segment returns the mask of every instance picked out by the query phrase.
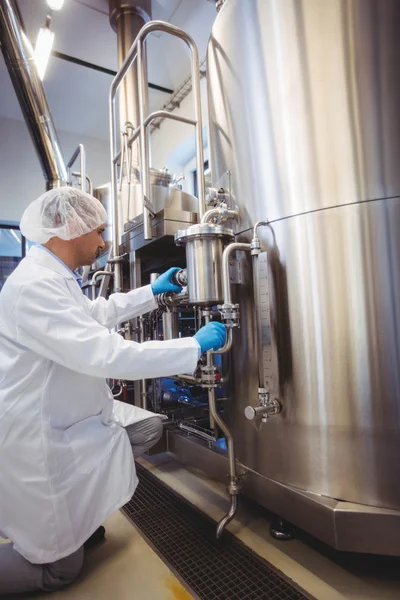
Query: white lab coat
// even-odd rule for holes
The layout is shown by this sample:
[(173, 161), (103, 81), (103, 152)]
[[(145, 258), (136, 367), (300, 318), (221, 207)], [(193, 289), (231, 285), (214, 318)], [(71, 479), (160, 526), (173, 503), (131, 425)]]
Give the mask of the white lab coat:
[(157, 305), (149, 286), (124, 294), (113, 294), (108, 301), (101, 298), (92, 302), (83, 295), (71, 272), (53, 256), (39, 247), (34, 247), (9, 277), (0, 294), (0, 531), (14, 542), (15, 549), (32, 563), (49, 563), (69, 555), (79, 548), (106, 518), (130, 499), (137, 485), (137, 480), (131, 448), (124, 426), (152, 416), (149, 412), (114, 401), (104, 378), (135, 380), (195, 371), (200, 348), (193, 338), (138, 344), (109, 331), (118, 323), (155, 309)]

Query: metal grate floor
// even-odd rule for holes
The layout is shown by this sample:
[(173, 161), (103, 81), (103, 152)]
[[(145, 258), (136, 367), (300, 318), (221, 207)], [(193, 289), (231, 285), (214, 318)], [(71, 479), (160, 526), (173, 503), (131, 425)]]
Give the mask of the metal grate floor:
[(213, 521), (172, 491), (142, 466), (136, 464), (140, 482), (133, 498), (123, 509), (132, 522), (136, 525), (165, 562), (170, 566), (200, 600), (305, 600), (311, 598), (289, 582), (267, 562), (262, 559), (230, 533), (226, 532), (218, 543), (215, 537), (216, 525)]

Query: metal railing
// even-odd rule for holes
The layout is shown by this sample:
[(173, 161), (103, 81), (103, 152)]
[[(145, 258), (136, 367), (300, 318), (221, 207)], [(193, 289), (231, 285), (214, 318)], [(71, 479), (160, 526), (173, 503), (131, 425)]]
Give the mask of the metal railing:
[[(144, 240), (152, 240), (149, 160), (148, 133), (149, 125), (156, 119), (162, 117), (195, 126), (196, 148), (196, 159), (198, 172), (202, 173), (204, 164), (200, 85), (198, 50), (193, 39), (181, 29), (173, 25), (160, 21), (152, 21), (142, 27), (125, 60), (112, 83), (109, 96), (109, 113), (111, 168), (111, 192), (113, 211), (113, 254), (117, 257), (119, 245), (117, 170), (121, 157), (121, 152), (117, 148), (117, 134), (115, 101), (117, 92), (133, 63), (137, 60), (137, 70), (139, 98), (139, 125), (127, 141), (129, 149), (135, 141), (139, 138), (144, 235)], [(144, 43), (149, 34), (156, 31), (160, 31), (182, 39), (190, 49), (191, 55), (191, 66), (194, 100), (194, 119), (189, 119), (164, 111), (158, 111), (145, 115), (147, 108), (146, 93), (148, 85)], [(205, 209), (205, 189), (204, 178), (202, 175), (199, 179), (199, 213), (201, 218)], [(115, 266), (114, 291), (121, 290), (121, 266), (117, 263)]]
[[(86, 192), (86, 184), (87, 180), (86, 171), (86, 152), (83, 144), (79, 144), (67, 164), (67, 169), (68, 181), (71, 185), (71, 176), (80, 177), (81, 185), (81, 190)], [(75, 172), (71, 173), (71, 169), (79, 156), (80, 158), (80, 173)]]

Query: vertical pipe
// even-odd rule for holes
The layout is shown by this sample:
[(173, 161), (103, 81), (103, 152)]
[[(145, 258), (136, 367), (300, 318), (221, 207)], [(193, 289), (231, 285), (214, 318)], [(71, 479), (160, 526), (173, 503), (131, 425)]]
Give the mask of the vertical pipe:
[(163, 340), (170, 340), (178, 338), (179, 334), (179, 329), (178, 314), (175, 308), (171, 308), (166, 312), (164, 312), (162, 316), (163, 336)]
[(137, 57), (138, 78), (139, 98), (139, 116), (142, 126), (140, 131), (141, 153), (140, 157), (141, 177), (142, 192), (144, 200), (143, 213), (144, 239), (148, 240), (152, 239), (151, 222), (151, 216), (147, 205), (150, 199), (150, 187), (149, 164), (148, 133), (143, 123), (147, 115), (145, 114), (146, 106), (146, 98), (147, 82), (144, 62), (145, 54), (143, 48), (143, 42), (140, 40), (138, 44)]
[(32, 47), (23, 29), (18, 10), (14, 0), (0, 0), (0, 43), (3, 55), (26, 123), (40, 161), (47, 189), (67, 185), (67, 173), (55, 127), (44, 90), (35, 66)]
[(193, 42), (190, 46), (192, 52), (191, 56), (192, 68), (192, 85), (194, 97), (195, 118), (196, 124), (195, 130), (196, 140), (196, 158), (198, 174), (197, 172), (199, 203), (199, 218), (202, 218), (205, 211), (205, 193), (204, 170), (204, 156), (203, 145), (202, 124), (201, 101), (200, 79), (199, 68), (199, 60), (198, 51), (196, 46)]

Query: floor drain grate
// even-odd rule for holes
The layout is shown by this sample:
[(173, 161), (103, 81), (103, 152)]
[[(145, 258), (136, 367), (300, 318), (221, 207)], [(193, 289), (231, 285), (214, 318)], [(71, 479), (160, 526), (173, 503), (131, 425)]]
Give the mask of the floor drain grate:
[(122, 508), (126, 514), (141, 531), (164, 560), (185, 582), (201, 600), (305, 600), (310, 598), (289, 582), (267, 562), (262, 559), (227, 531), (220, 543), (215, 540), (216, 524), (206, 516), (173, 492), (142, 466), (136, 465), (140, 482), (133, 499)]

